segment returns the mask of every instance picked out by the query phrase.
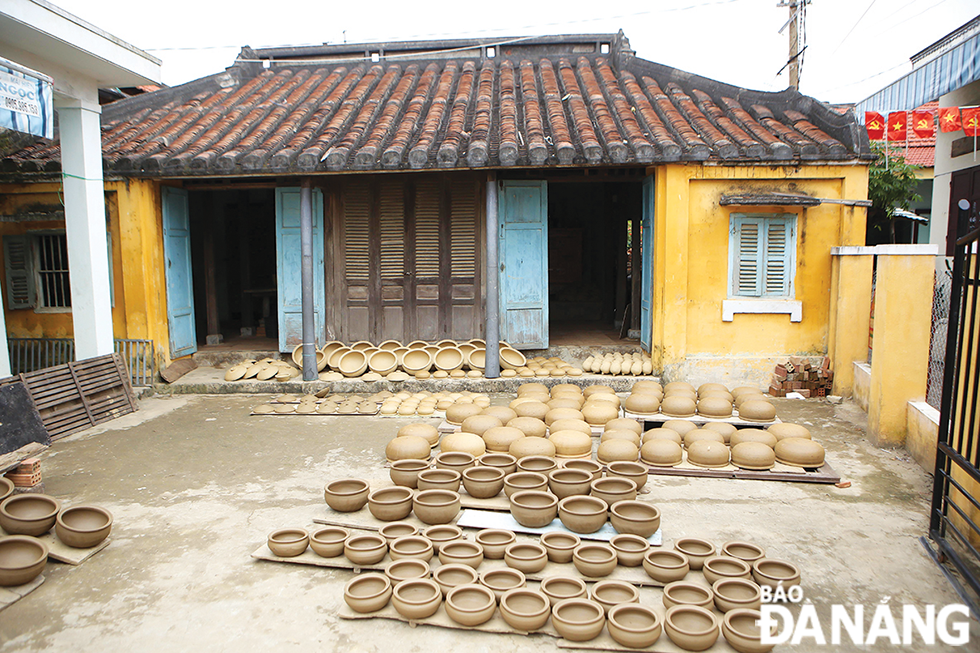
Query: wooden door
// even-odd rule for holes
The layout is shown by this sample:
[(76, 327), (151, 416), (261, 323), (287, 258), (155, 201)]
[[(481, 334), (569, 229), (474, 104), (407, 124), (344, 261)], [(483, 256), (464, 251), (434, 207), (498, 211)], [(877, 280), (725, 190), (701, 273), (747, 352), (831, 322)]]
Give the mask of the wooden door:
[(654, 239), (653, 238), (653, 222), (655, 210), (655, 192), (654, 177), (650, 176), (644, 179), (642, 190), (641, 240), (640, 291), (640, 345), (647, 352), (651, 352), (652, 332), (652, 269)]
[[(279, 351), (290, 352), (303, 341), (302, 312), (302, 261), (300, 217), (301, 188), (276, 188), (277, 305), (278, 312)], [(321, 346), (325, 343), (324, 314), (325, 288), (324, 275), (323, 214), (323, 198), (320, 189), (312, 189), (312, 196), (314, 299), (314, 330), (315, 346)]]
[(499, 273), (500, 303), (500, 337), (515, 347), (525, 349), (546, 349), (549, 341), (548, 292), (548, 265), (547, 181), (503, 181), (500, 197)]
[(177, 358), (197, 352), (189, 217), (188, 195), (186, 190), (168, 187), (162, 187), (162, 202), (166, 288), (168, 323), (170, 339), (170, 358)]

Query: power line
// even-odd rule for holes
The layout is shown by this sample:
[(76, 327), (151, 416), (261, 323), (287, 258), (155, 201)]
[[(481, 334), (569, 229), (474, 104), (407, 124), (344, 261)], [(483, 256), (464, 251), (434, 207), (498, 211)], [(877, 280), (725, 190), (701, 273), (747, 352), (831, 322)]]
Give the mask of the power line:
[(872, 0), (871, 2), (834, 50), (830, 56), (833, 57), (843, 44), (854, 31), (877, 1), (878, 0)]

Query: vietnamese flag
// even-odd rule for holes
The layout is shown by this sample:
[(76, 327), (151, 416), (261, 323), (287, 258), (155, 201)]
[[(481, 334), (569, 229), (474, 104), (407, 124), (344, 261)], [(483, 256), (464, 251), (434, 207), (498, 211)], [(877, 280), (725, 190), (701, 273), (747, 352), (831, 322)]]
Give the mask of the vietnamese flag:
[(945, 133), (958, 131), (962, 129), (961, 124), (960, 111), (958, 107), (941, 107), (939, 110), (939, 122), (940, 130)]
[(933, 136), (935, 132), (934, 121), (934, 114), (930, 111), (913, 111), (912, 125), (915, 135), (921, 138), (929, 138)]
[(891, 141), (906, 141), (907, 111), (897, 111), (888, 114), (887, 135), (887, 139)]
[(963, 130), (966, 136), (976, 136), (980, 135), (980, 107), (975, 107), (971, 108), (964, 108), (961, 110)]
[(885, 122), (884, 118), (880, 113), (871, 111), (865, 111), (865, 122), (869, 140), (881, 140), (884, 136)]

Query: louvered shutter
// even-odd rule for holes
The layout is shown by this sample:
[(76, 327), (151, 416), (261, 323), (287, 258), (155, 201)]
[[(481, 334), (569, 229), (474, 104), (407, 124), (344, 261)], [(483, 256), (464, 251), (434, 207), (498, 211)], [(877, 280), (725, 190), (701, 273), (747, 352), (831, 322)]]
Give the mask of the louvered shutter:
[(416, 277), (421, 279), (436, 278), (440, 275), (440, 189), (437, 182), (424, 180), (418, 182), (416, 186), (415, 215), (415, 263)]
[(476, 276), (476, 194), (472, 183), (462, 182), (454, 182), (451, 189), (451, 273), (453, 278), (471, 278)]
[(764, 295), (771, 297), (784, 297), (790, 294), (792, 255), (791, 249), (795, 241), (793, 237), (791, 221), (789, 219), (772, 217), (767, 219), (765, 223), (765, 236), (764, 259), (765, 264), (764, 285)]
[(762, 292), (763, 250), (763, 228), (764, 220), (760, 218), (747, 216), (737, 216), (734, 222), (734, 248), (733, 283), (732, 294), (736, 296), (760, 296)]
[(8, 305), (8, 309), (29, 308), (35, 305), (36, 299), (36, 291), (33, 277), (32, 254), (30, 237), (26, 235), (5, 235), (3, 239)]
[(401, 282), (405, 275), (405, 263), (404, 259), (405, 245), (404, 200), (402, 183), (391, 182), (381, 184), (380, 193), (380, 246), (381, 260), (380, 264), (381, 278), (385, 280), (393, 280)]
[(356, 281), (366, 283), (370, 276), (370, 197), (368, 184), (359, 180), (348, 184), (345, 197), (345, 221), (344, 225), (345, 241), (344, 253), (345, 257), (345, 276), (348, 281)]

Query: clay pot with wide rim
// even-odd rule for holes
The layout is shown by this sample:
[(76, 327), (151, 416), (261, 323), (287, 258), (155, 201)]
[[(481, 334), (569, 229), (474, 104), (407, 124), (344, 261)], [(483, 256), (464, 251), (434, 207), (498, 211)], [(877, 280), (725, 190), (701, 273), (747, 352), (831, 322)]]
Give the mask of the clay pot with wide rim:
[(635, 586), (627, 582), (618, 580), (604, 580), (596, 583), (592, 586), (590, 593), (589, 598), (603, 607), (604, 611), (607, 615), (611, 609), (617, 605), (628, 603), (639, 603), (639, 593)]
[(686, 576), (690, 569), (689, 561), (685, 555), (677, 551), (652, 549), (645, 554), (642, 565), (647, 574), (654, 580), (665, 584), (681, 580)]
[(531, 472), (517, 472), (506, 476), (504, 483), (504, 490), (507, 497), (512, 500), (514, 494), (520, 492), (532, 490), (541, 491), (546, 491), (548, 484), (548, 478), (542, 474)]
[(588, 598), (588, 587), (583, 579), (571, 576), (549, 576), (541, 581), (540, 586), (540, 590), (548, 599), (552, 607), (563, 600), (577, 598)]
[(423, 349), (418, 349), (410, 348), (402, 355), (401, 362), (401, 366), (407, 373), (412, 374), (430, 370), (433, 364), (432, 355), (427, 351)]
[(695, 605), (709, 609), (713, 602), (714, 597), (712, 589), (699, 584), (682, 581), (668, 583), (663, 589), (663, 605), (668, 609), (676, 605)]
[(310, 536), (310, 547), (315, 553), (321, 557), (328, 558), (337, 557), (343, 554), (344, 548), (344, 544), (350, 536), (350, 532), (346, 529), (338, 527), (328, 526), (316, 530)]
[(581, 543), (581, 539), (576, 535), (559, 531), (555, 531), (542, 534), (539, 540), (540, 544), (545, 547), (549, 558), (552, 562), (561, 563), (566, 563), (572, 560), (573, 552)]
[(551, 614), (551, 607), (549, 598), (541, 592), (521, 587), (509, 590), (502, 594), (499, 600), (501, 616), (507, 624), (516, 630), (524, 632), (536, 631), (544, 626)]
[(425, 524), (444, 524), (449, 522), (458, 514), (461, 504), (461, 497), (457, 492), (443, 489), (431, 489), (422, 491), (415, 495), (412, 505), (412, 510), (417, 518)]
[(774, 644), (762, 644), (760, 620), (762, 616), (758, 609), (740, 609), (728, 611), (723, 618), (721, 630), (725, 639), (731, 647), (740, 653), (767, 653), (773, 649)]
[(631, 501), (636, 499), (637, 493), (637, 486), (635, 482), (630, 479), (622, 477), (606, 477), (592, 481), (590, 495), (604, 500), (607, 504), (612, 505), (621, 501)]
[(600, 464), (592, 460), (574, 459), (570, 460), (564, 461), (563, 466), (566, 469), (574, 469), (586, 471), (591, 475), (591, 480), (596, 480), (602, 477), (604, 467)]
[(437, 369), (442, 370), (447, 372), (451, 372), (462, 368), (465, 362), (465, 357), (462, 351), (458, 348), (454, 346), (441, 347), (435, 354), (433, 360)]
[(395, 539), (394, 541), (390, 542), (388, 554), (392, 560), (411, 559), (416, 559), (426, 561), (430, 560), (433, 555), (434, 549), (431, 541), (422, 536), (416, 535), (410, 535)]
[(364, 351), (353, 349), (344, 353), (340, 358), (338, 364), (338, 370), (346, 377), (350, 378), (357, 377), (363, 374), (368, 366), (368, 358)]
[(274, 530), (268, 537), (267, 544), (274, 555), (284, 558), (297, 556), (305, 552), (309, 544), (309, 534), (305, 529), (293, 527)]
[(431, 570), (427, 561), (415, 558), (405, 558), (389, 562), (385, 567), (384, 572), (385, 576), (389, 579), (393, 587), (404, 581), (419, 578), (428, 578), (430, 574)]
[(495, 613), (497, 600), (493, 592), (483, 585), (471, 584), (454, 587), (445, 597), (445, 609), (448, 616), (455, 622), (467, 627), (473, 627), (489, 621)]
[(548, 473), (550, 491), (560, 499), (576, 495), (588, 495), (593, 477), (591, 473), (585, 470), (564, 468), (566, 469), (554, 469)]
[(356, 565), (369, 565), (378, 563), (384, 558), (388, 551), (387, 541), (380, 534), (374, 533), (365, 533), (367, 534), (352, 535), (344, 542), (344, 556), (352, 563)]
[(368, 498), (368, 506), (371, 513), (375, 518), (384, 521), (397, 521), (406, 518), (412, 511), (414, 493), (411, 489), (399, 486), (384, 488), (371, 492)]
[(525, 575), (521, 570), (509, 567), (505, 567), (484, 572), (479, 576), (479, 583), (491, 590), (494, 595), (496, 600), (499, 601), (502, 595), (507, 591), (518, 588), (522, 588), (526, 586), (526, 579)]
[(327, 356), (328, 366), (334, 370), (339, 370), (340, 360), (347, 352), (354, 351), (350, 348), (343, 345), (332, 350)]
[(437, 468), (426, 470), (419, 473), (417, 486), (420, 491), (439, 489), (458, 492), (461, 482), (461, 476), (460, 472), (453, 469)]
[(710, 585), (720, 580), (730, 578), (750, 578), (752, 569), (749, 564), (738, 559), (725, 556), (713, 556), (704, 560), (702, 570), (705, 579)]
[(104, 508), (93, 506), (75, 506), (63, 510), (57, 515), (55, 526), (55, 533), (58, 539), (67, 546), (77, 548), (90, 548), (98, 545), (109, 535), (113, 522), (113, 518), (110, 512)]
[(502, 470), (505, 476), (517, 472), (517, 458), (507, 453), (494, 452), (485, 454), (479, 458), (478, 463), (481, 466), (496, 468)]
[(618, 563), (617, 553), (607, 544), (599, 543), (585, 543), (576, 548), (573, 554), (573, 563), (578, 571), (585, 576), (595, 578), (609, 575), (616, 567)]
[(432, 572), (432, 578), (439, 586), (444, 597), (453, 588), (462, 585), (477, 583), (479, 578), (477, 573), (473, 567), (469, 565), (456, 563), (441, 565)]
[(499, 357), (501, 369), (516, 369), (524, 366), (528, 363), (526, 357), (519, 351), (509, 347), (500, 347), (499, 352)]
[(61, 506), (60, 501), (45, 494), (20, 494), (8, 497), (0, 505), (0, 527), (10, 535), (40, 536), (50, 530), (54, 525)]
[(0, 476), (0, 502), (1, 502), (12, 494), (14, 490), (14, 483), (5, 477)]
[(584, 534), (593, 533), (599, 530), (606, 522), (609, 507), (607, 503), (601, 499), (593, 496), (573, 495), (560, 500), (558, 504), (558, 516), (565, 527), (574, 532)]
[(48, 558), (48, 546), (43, 542), (31, 536), (19, 535), (12, 535), (0, 538), (0, 586), (11, 587), (25, 584), (35, 579), (43, 570)]
[(517, 542), (507, 547), (505, 551), (504, 559), (507, 565), (526, 574), (537, 573), (545, 567), (548, 561), (547, 551), (542, 544), (531, 542)]
[[(389, 471), (389, 475), (393, 483), (397, 485), (413, 489), (417, 488), (417, 481), (419, 473), (430, 468), (428, 461), (415, 459), (406, 459), (392, 462)], [(368, 489), (364, 489), (364, 503), (367, 502)], [(363, 502), (359, 508), (363, 507)]]
[(484, 557), (482, 546), (474, 542), (470, 542), (465, 540), (455, 540), (442, 545), (439, 550), (439, 559), (442, 564), (465, 564), (477, 569), (483, 561)]
[(551, 523), (556, 518), (558, 511), (558, 498), (547, 492), (536, 490), (525, 490), (513, 493), (510, 497), (510, 511), (515, 520), (523, 526), (530, 528), (541, 528)]
[(761, 590), (758, 584), (751, 580), (739, 578), (717, 580), (712, 586), (715, 607), (723, 613), (739, 608), (759, 610), (761, 605)]
[(799, 568), (792, 563), (780, 560), (764, 558), (751, 563), (752, 578), (761, 586), (767, 586), (774, 589), (781, 584), (784, 589), (794, 585), (799, 585), (801, 581), (801, 574)]
[(368, 573), (359, 575), (346, 584), (344, 590), (344, 600), (351, 609), (359, 613), (369, 613), (378, 611), (388, 605), (392, 595), (392, 582), (387, 576), (376, 573)]
[(667, 610), (664, 628), (670, 640), (679, 647), (691, 651), (702, 651), (711, 647), (717, 640), (720, 633), (718, 620), (712, 612), (702, 607), (686, 605), (678, 605)]
[(688, 537), (676, 540), (674, 545), (675, 549), (686, 555), (689, 561), (691, 569), (697, 570), (701, 569), (705, 560), (716, 555), (716, 548), (714, 544), (706, 540)]
[(516, 462), (517, 470), (521, 472), (529, 472), (547, 475), (558, 467), (556, 460), (543, 456), (528, 456)]
[(636, 485), (639, 491), (647, 484), (649, 471), (647, 467), (639, 463), (627, 461), (616, 461), (608, 464), (606, 468), (607, 474), (611, 476), (627, 478), (633, 481)]
[(558, 633), (566, 640), (576, 642), (594, 640), (601, 632), (605, 623), (605, 613), (602, 607), (593, 601), (586, 599), (577, 598), (560, 601), (552, 607), (552, 623)]
[(760, 559), (765, 558), (765, 550), (759, 546), (748, 542), (734, 541), (723, 543), (721, 550), (721, 555), (737, 558), (751, 564)]
[(636, 567), (642, 564), (643, 557), (649, 549), (650, 545), (647, 539), (638, 535), (632, 534), (619, 534), (609, 539), (609, 544), (616, 552), (619, 564), (626, 567)]
[(393, 588), (391, 601), (397, 612), (406, 618), (411, 620), (422, 619), (432, 616), (442, 603), (443, 598), (441, 589), (437, 583), (430, 579), (413, 579), (404, 581)]
[(606, 627), (614, 641), (628, 648), (645, 648), (651, 646), (658, 640), (662, 633), (662, 626), (661, 619), (657, 613), (649, 607), (633, 603), (622, 603), (608, 610)]
[(476, 466), (477, 460), (472, 454), (461, 451), (443, 451), (435, 457), (436, 469), (452, 470), (462, 474), (465, 470)]
[(435, 525), (423, 530), (421, 534), (432, 542), (436, 552), (439, 552), (441, 546), (445, 544), (462, 538), (463, 534), (461, 529), (454, 525), (442, 524), (444, 525)]
[(479, 467), (471, 467), (463, 472), (462, 483), (468, 494), (475, 498), (485, 499), (497, 496), (504, 487), (505, 475), (500, 468), (481, 466)]
[(516, 542), (516, 536), (514, 532), (502, 529), (483, 529), (476, 534), (475, 541), (483, 547), (485, 558), (492, 559), (502, 559), (508, 546)]
[(380, 349), (371, 353), (368, 358), (368, 367), (371, 371), (381, 375), (385, 375), (396, 370), (398, 366), (398, 362), (396, 354), (392, 351)]
[(644, 502), (632, 500), (613, 503), (610, 509), (610, 520), (615, 530), (620, 533), (631, 533), (647, 538), (654, 534), (660, 528), (661, 518), (660, 510), (654, 505)]

